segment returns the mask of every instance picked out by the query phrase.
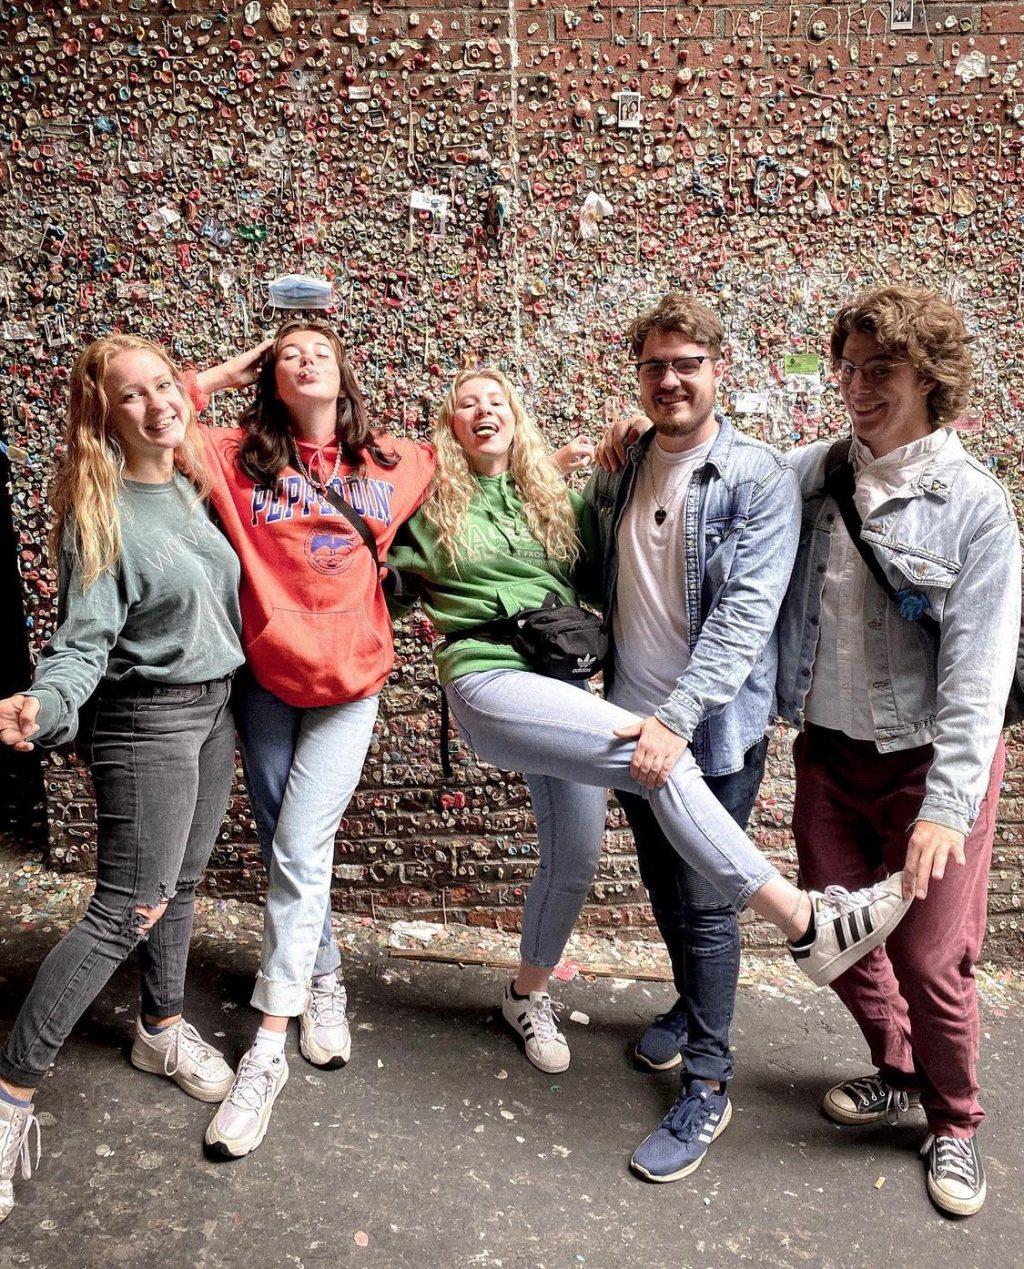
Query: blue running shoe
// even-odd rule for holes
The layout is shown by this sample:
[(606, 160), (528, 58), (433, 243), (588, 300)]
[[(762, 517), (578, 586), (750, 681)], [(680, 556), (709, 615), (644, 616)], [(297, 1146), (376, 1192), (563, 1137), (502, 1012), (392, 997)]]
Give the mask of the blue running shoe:
[(682, 1059), (680, 1050), (686, 1041), (687, 1029), (687, 1010), (685, 1001), (680, 996), (668, 1012), (656, 1016), (637, 1042), (634, 1051), (634, 1058), (639, 1065), (648, 1069), (658, 1071), (671, 1069), (679, 1065)]
[(683, 1178), (695, 1171), (701, 1164), (709, 1146), (727, 1127), (731, 1119), (732, 1109), (727, 1092), (716, 1093), (707, 1083), (695, 1078), (685, 1081), (676, 1102), (657, 1130), (644, 1140), (631, 1157), (631, 1167), (639, 1175), (652, 1182), (672, 1182)]

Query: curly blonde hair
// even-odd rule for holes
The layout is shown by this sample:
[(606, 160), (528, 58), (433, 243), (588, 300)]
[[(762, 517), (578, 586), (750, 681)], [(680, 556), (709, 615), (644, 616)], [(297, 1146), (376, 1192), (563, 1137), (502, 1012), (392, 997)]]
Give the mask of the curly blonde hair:
[[(81, 566), (83, 590), (88, 589), (101, 574), (117, 565), (121, 551), (121, 527), (118, 498), (124, 477), (125, 457), (110, 423), (110, 405), (103, 385), (110, 362), (123, 352), (148, 351), (165, 364), (181, 389), (181, 374), (161, 346), (142, 337), (120, 334), (95, 340), (78, 355), (72, 371), (69, 407), (63, 440), (65, 447), (50, 496), (55, 516), (49, 540), (52, 558), (57, 559), (66, 528), (73, 524), (75, 551)], [(210, 483), (202, 458), (203, 449), (195, 409), (182, 389), (186, 407), (186, 428), (183, 443), (174, 450), (175, 465), (194, 484), (201, 499), (209, 495)]]
[(508, 400), (515, 422), (515, 434), (509, 454), (509, 473), (522, 501), (527, 522), (534, 537), (544, 546), (547, 556), (571, 564), (578, 558), (579, 550), (575, 516), (565, 483), (552, 458), (538, 427), (527, 414), (516, 389), (502, 372), (493, 368), (463, 370), (458, 373), (439, 410), (433, 432), (438, 464), (424, 509), (427, 520), (436, 528), (438, 542), (453, 564), (466, 557), (462, 537), (470, 503), (480, 489), (466, 452), (456, 438), (452, 425), (461, 386), (473, 379), (488, 379), (498, 384)]
[(972, 340), (957, 309), (940, 293), (929, 288), (898, 284), (880, 284), (862, 290), (836, 315), (831, 335), (830, 348), (833, 366), (841, 359), (848, 336), (855, 331), (873, 335), (884, 352), (906, 360), (912, 365), (920, 377), (935, 384), (927, 397), (928, 420), (935, 426), (954, 420), (967, 406), (973, 374), (973, 361), (968, 347)]

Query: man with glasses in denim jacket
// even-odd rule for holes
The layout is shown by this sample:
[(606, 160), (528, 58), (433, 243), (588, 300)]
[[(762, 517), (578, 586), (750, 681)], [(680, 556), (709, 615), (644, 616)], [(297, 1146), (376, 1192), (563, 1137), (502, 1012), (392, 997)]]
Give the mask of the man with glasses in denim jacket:
[[(763, 776), (777, 660), (773, 633), (797, 546), (801, 505), (796, 478), (777, 451), (739, 432), (713, 408), (725, 368), (722, 324), (713, 312), (681, 293), (672, 293), (633, 322), (626, 337), (636, 366), (640, 400), (653, 428), (625, 452), (619, 472), (597, 471), (585, 494), (599, 512), (604, 557), (605, 607), (614, 641), (606, 687), (608, 698), (644, 720), (621, 734), (638, 737), (631, 774), (652, 789), (665, 780), (688, 745), (720, 804), (745, 828)], [(673, 1181), (692, 1173), (732, 1115), (726, 1087), (733, 1071), (729, 1042), (739, 967), (739, 919), (719, 894), (681, 860), (665, 839), (646, 801), (637, 795), (618, 794), (634, 834), (640, 871), (671, 959), (679, 1000), (644, 1032), (635, 1047), (637, 1062), (656, 1071), (684, 1063), (680, 1096), (658, 1129), (635, 1150), (631, 1165), (649, 1181)]]
[(983, 1117), (975, 1075), (980, 1031), (972, 970), (985, 932), (987, 887), (1004, 753), (999, 734), (1018, 647), (1021, 591), (1020, 552), (1016, 519), (1007, 492), (984, 466), (966, 453), (949, 424), (967, 404), (972, 367), (964, 321), (937, 292), (905, 286), (876, 286), (861, 293), (835, 317), (830, 350), (853, 435), (847, 458), (863, 538), (896, 595), (890, 599), (861, 556), (825, 480), (829, 443), (820, 441), (792, 455), (805, 500), (799, 556), (780, 619), (778, 701), (781, 717), (801, 730), (793, 748), (797, 779), (793, 827), (804, 886), (822, 877), (857, 888), (903, 868), (905, 895), (917, 898), (888, 941), (831, 984), (866, 1036), (876, 1072), (835, 1085), (824, 1096), (823, 1113), (843, 1125), (894, 1122), (912, 1104), (922, 1104), (930, 1131), (924, 1145), (929, 1196), (942, 1211), (964, 1217), (981, 1209), (987, 1186), (974, 1132)]

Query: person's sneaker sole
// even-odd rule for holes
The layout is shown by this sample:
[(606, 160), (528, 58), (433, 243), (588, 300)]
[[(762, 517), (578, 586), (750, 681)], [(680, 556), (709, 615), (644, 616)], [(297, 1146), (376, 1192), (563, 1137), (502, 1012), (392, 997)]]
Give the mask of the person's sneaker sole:
[(153, 1054), (134, 1043), (130, 1055), (130, 1063), (138, 1070), (158, 1075), (173, 1082), (191, 1097), (206, 1103), (221, 1102), (231, 1088), (234, 1076), (232, 1072), (219, 1086), (195, 1083), (179, 1072), (169, 1076), (164, 1067), (163, 1055)]
[[(837, 1088), (831, 1088), (826, 1093), (821, 1104), (821, 1110), (824, 1116), (833, 1122), (848, 1126), (869, 1125), (886, 1121), (886, 1109), (870, 1112), (862, 1112), (850, 1111), (835, 1102), (832, 1098)], [(909, 1109), (920, 1109), (920, 1095), (916, 1094), (909, 1094)]]
[(942, 1191), (928, 1172), (926, 1178), (928, 1194), (932, 1202), (943, 1212), (950, 1215), (964, 1217), (976, 1214), (984, 1204), (987, 1196), (987, 1180), (984, 1181), (979, 1194), (969, 1199), (958, 1199)]
[[(666, 1175), (657, 1175), (649, 1172), (631, 1159), (630, 1164), (631, 1169), (646, 1180), (655, 1183), (668, 1183), (682, 1179), (696, 1171), (702, 1164), (707, 1154), (707, 1149), (703, 1154), (682, 1169), (674, 1173)], [(725, 1111), (711, 1138), (708, 1148), (725, 1130), (731, 1121), (732, 1115), (732, 1109), (731, 1100), (727, 1100)]]
[(299, 1048), (302, 1056), (310, 1063), (322, 1069), (338, 1069), (346, 1065), (350, 1059), (351, 1051), (351, 1038), (342, 1051), (335, 1051), (329, 1050), (319, 1045), (312, 1035), (307, 1038), (305, 1028), (300, 1026)]
[(204, 1153), (209, 1157), (219, 1160), (230, 1160), (242, 1158), (260, 1146), (268, 1130), (272, 1109), (278, 1097), (288, 1081), (290, 1072), (286, 1071), (285, 1075), (269, 1100), (252, 1134), (248, 1137), (242, 1139), (240, 1147), (236, 1145), (235, 1149), (229, 1149), (228, 1144), (215, 1135), (211, 1141), (211, 1134), (214, 1129), (215, 1120), (211, 1122), (204, 1136)]
[(681, 1064), (682, 1056), (678, 1052), (672, 1059), (667, 1062), (659, 1064), (652, 1061), (641, 1053), (638, 1047), (634, 1047), (633, 1054), (634, 1061), (639, 1068), (652, 1071), (663, 1071), (673, 1069)]

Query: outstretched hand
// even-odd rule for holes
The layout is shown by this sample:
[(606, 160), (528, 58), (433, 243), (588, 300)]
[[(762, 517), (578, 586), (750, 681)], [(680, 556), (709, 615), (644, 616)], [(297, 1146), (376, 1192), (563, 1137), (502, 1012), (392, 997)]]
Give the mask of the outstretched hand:
[(551, 457), (563, 476), (567, 476), (578, 470), (589, 468), (594, 461), (595, 449), (593, 442), (586, 437), (581, 436), (576, 438), (555, 452)]
[(23, 752), (27, 752), (35, 748), (28, 739), (40, 730), (35, 722), (40, 705), (39, 698), (25, 694), (16, 694), (0, 701), (0, 742)]
[(668, 780), (673, 769), (687, 747), (688, 741), (664, 725), (656, 717), (652, 716), (613, 732), (616, 737), (626, 739), (637, 737), (638, 741), (630, 766), (630, 776), (649, 789), (661, 788)]
[(963, 867), (966, 863), (964, 848), (965, 834), (940, 824), (925, 820), (920, 820), (915, 823), (909, 842), (903, 873), (903, 897), (922, 899), (927, 897), (930, 879), (942, 880), (950, 858)]
[(218, 391), (242, 388), (255, 383), (259, 372), (259, 363), (263, 354), (274, 342), (272, 338), (268, 338), (256, 346), (205, 370), (197, 371), (195, 378), (196, 386), (203, 395), (209, 396)]

